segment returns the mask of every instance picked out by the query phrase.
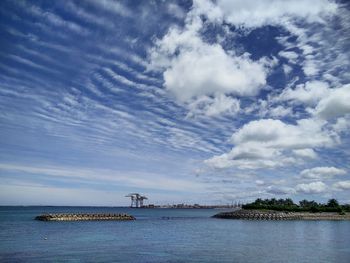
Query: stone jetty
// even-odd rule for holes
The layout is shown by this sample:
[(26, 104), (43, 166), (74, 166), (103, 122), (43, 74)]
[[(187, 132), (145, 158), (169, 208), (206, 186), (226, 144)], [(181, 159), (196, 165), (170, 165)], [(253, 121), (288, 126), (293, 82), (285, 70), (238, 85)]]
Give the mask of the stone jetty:
[(300, 215), (293, 213), (282, 212), (272, 211), (268, 211), (248, 210), (235, 210), (237, 211), (219, 213), (213, 216), (213, 217), (217, 218), (230, 219), (236, 219), (255, 220), (298, 220), (302, 219)]
[(331, 213), (325, 212), (319, 213), (297, 212), (285, 212), (265, 210), (246, 210), (243, 209), (234, 211), (218, 213), (212, 217), (216, 217), (214, 218), (231, 219), (256, 220), (350, 220), (350, 214), (341, 215), (337, 213)]
[(111, 220), (122, 221), (133, 220), (137, 219), (133, 216), (126, 214), (108, 214), (105, 213), (101, 214), (45, 214), (35, 217), (35, 220), (46, 221), (89, 221), (96, 220), (94, 221), (103, 220)]

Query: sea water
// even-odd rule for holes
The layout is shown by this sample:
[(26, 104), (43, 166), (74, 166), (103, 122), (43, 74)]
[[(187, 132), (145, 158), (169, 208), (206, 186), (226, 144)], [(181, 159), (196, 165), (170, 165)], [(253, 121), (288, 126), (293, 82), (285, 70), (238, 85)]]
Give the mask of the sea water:
[[(223, 210), (209, 209), (145, 209), (86, 207), (0, 207), (0, 262), (255, 262), (325, 262), (350, 263), (350, 221), (253, 221), (216, 219), (210, 217)], [(43, 213), (127, 213), (135, 216), (138, 220), (132, 221), (95, 221), (61, 222), (43, 222), (34, 220), (34, 217)]]

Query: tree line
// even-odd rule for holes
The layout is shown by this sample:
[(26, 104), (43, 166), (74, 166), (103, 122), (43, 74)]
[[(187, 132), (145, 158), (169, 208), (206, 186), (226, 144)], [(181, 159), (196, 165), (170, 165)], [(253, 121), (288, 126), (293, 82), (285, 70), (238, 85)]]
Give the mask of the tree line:
[(291, 198), (281, 199), (277, 199), (273, 198), (269, 199), (265, 199), (258, 198), (254, 202), (242, 205), (242, 209), (261, 209), (281, 211), (302, 212), (336, 212), (341, 213), (350, 212), (350, 205), (348, 204), (344, 205), (340, 205), (336, 199), (329, 199), (327, 203), (319, 203), (315, 201), (301, 200), (297, 205)]

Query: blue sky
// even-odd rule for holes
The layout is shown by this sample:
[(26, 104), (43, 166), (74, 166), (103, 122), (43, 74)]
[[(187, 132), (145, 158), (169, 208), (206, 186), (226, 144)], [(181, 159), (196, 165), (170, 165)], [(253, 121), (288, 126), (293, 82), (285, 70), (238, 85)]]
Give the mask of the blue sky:
[(309, 1), (248, 0), (186, 1), (124, 1), (102, 0), (68, 1), (19, 1), (0, 1), (0, 204), (21, 205), (126, 205), (130, 202), (124, 195), (137, 191), (150, 197), (149, 202), (158, 204), (179, 203), (223, 204), (238, 201), (245, 202), (260, 197), (326, 200), (332, 196), (343, 202), (350, 202), (350, 135), (350, 66), (350, 27), (349, 4), (325, 0)]

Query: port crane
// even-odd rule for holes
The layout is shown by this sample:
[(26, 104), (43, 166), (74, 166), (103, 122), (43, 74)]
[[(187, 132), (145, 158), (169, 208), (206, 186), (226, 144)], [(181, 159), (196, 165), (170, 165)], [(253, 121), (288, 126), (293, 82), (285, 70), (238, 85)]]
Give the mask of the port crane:
[(145, 196), (141, 195), (138, 193), (131, 193), (125, 196), (126, 197), (130, 197), (131, 201), (131, 206), (129, 207), (132, 207), (139, 208), (144, 206), (144, 200), (145, 200), (149, 199)]

